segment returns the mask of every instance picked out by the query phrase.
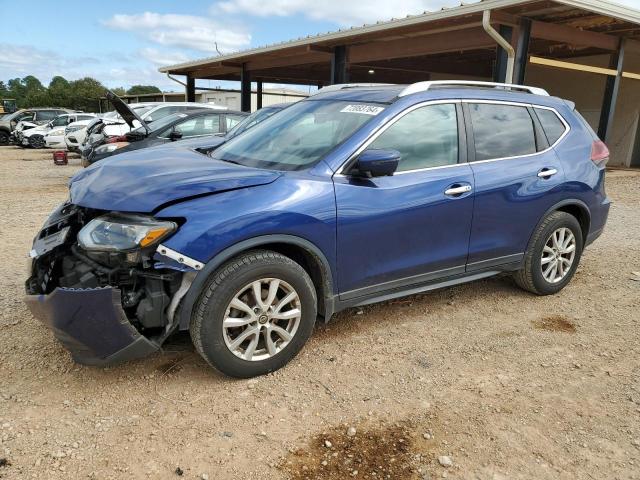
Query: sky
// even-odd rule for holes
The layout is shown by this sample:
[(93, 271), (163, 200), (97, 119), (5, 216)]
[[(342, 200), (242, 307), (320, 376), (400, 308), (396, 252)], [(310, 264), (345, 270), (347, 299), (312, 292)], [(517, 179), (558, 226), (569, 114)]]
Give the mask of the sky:
[[(165, 0), (118, 0), (76, 1), (29, 0), (23, 3), (13, 0), (0, 0), (0, 81), (32, 74), (46, 84), (57, 74), (71, 80), (90, 75), (111, 88), (122, 86), (127, 88), (135, 84), (153, 84), (167, 91), (180, 91), (184, 88), (157, 71), (160, 66), (223, 54), (362, 24), (460, 5), (460, 0), (210, 0), (171, 1)], [(624, 5), (640, 7), (640, 0), (617, 0)], [(218, 82), (199, 81), (198, 86), (216, 86)]]

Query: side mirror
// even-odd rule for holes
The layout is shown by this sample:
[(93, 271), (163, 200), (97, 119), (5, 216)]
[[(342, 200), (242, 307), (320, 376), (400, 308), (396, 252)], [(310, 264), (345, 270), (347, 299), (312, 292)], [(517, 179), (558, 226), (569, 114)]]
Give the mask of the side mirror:
[(169, 138), (171, 141), (175, 141), (181, 139), (183, 135), (182, 132), (181, 132), (177, 130), (172, 130), (169, 136)]
[(396, 150), (374, 149), (367, 149), (361, 153), (358, 157), (355, 168), (362, 176), (370, 177), (391, 176), (397, 169), (401, 156), (400, 152)]

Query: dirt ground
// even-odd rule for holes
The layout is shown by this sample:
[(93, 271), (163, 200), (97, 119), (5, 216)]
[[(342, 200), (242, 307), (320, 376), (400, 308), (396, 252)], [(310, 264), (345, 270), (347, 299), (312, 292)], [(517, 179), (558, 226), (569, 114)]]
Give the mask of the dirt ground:
[(134, 363), (103, 369), (76, 366), (48, 330), (33, 319), (22, 302), (27, 256), (32, 238), (51, 209), (66, 198), (67, 179), (80, 168), (76, 158), (66, 167), (53, 166), (50, 153), (0, 147), (0, 266), (0, 479), (135, 479), (139, 478), (262, 479), (438, 479), (640, 479), (640, 272), (640, 232), (640, 173), (617, 171), (608, 175), (608, 192), (614, 201), (605, 234), (586, 251), (576, 277), (564, 291), (553, 297), (538, 298), (519, 290), (507, 276), (343, 312), (325, 328), (319, 328), (299, 356), (280, 372), (249, 381), (230, 380), (211, 370), (192, 348), (187, 334), (176, 335), (161, 353)]

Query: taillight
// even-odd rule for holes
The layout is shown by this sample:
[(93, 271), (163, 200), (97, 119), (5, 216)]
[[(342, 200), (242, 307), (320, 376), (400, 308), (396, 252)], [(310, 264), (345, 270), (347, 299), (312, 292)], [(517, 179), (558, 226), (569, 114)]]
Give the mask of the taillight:
[(120, 135), (118, 136), (108, 137), (110, 138), (106, 139), (105, 143), (110, 143), (125, 142), (127, 141), (127, 137), (124, 135)]
[(592, 143), (591, 159), (595, 164), (599, 165), (603, 165), (607, 163), (609, 159), (610, 153), (608, 148), (604, 142), (600, 140), (597, 140)]

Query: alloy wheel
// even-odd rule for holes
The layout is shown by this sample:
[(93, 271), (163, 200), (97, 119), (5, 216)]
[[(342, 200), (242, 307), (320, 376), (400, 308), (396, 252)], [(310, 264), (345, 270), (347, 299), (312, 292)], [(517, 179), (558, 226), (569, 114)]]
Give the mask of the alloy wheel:
[(302, 317), (301, 302), (298, 294), (292, 286), (283, 280), (275, 278), (263, 278), (246, 285), (236, 293), (226, 309), (222, 327), (224, 340), (227, 347), (235, 356), (247, 361), (261, 361), (271, 358), (279, 353), (291, 342), (297, 331)]
[(39, 135), (33, 135), (30, 140), (31, 146), (38, 149), (40, 148), (44, 148), (46, 144), (43, 136)]
[(576, 250), (576, 241), (575, 236), (569, 228), (561, 227), (551, 233), (545, 244), (542, 252), (541, 265), (542, 273), (545, 280), (550, 283), (557, 283), (563, 280), (569, 273), (574, 262)]

